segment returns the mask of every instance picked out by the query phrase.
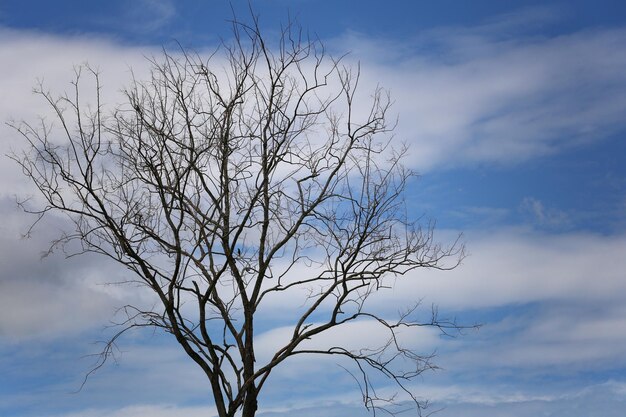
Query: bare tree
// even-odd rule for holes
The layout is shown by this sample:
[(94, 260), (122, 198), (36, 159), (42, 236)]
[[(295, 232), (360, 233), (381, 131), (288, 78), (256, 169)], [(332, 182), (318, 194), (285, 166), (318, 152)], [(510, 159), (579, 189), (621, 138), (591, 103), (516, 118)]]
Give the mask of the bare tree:
[[(350, 359), (355, 367), (352, 372), (362, 389), (365, 406), (374, 411), (391, 399), (377, 396), (371, 379), (372, 372), (386, 376), (413, 399), (419, 411), (423, 405), (409, 390), (406, 383), (432, 367), (431, 355), (422, 355), (403, 345), (397, 336), (399, 329), (423, 326), (457, 330), (455, 323), (438, 320), (435, 313), (425, 321), (416, 321), (413, 308), (392, 319), (368, 309), (367, 301), (376, 292), (391, 285), (395, 278), (417, 268), (452, 268), (462, 258), (462, 244), (444, 248), (434, 242), (432, 226), (423, 228), (408, 219), (402, 193), (413, 174), (400, 163), (405, 149), (395, 150), (390, 146), (389, 97), (381, 88), (374, 91), (367, 106), (356, 98), (360, 72), (327, 55), (321, 43), (304, 36), (298, 27), (284, 26), (274, 48), (267, 45), (255, 18), (250, 25), (235, 21), (232, 39), (207, 59), (182, 49), (153, 60), (150, 80), (136, 80), (124, 91), (127, 102), (108, 114), (100, 103), (99, 73), (86, 65), (77, 70), (72, 93), (58, 98), (42, 88), (38, 90), (53, 109), (65, 139), (55, 142), (51, 126), (14, 125), (31, 145), (28, 151), (14, 157), (45, 198), (45, 205), (32, 211), (42, 216), (51, 211), (66, 213), (75, 229), (54, 244), (80, 243), (79, 253), (94, 252), (111, 258), (131, 271), (129, 281), (140, 283), (159, 299), (154, 308), (126, 305), (121, 330), (109, 342), (101, 357), (105, 360), (120, 335), (133, 327), (152, 326), (172, 334), (187, 354), (207, 376), (219, 417), (255, 416), (259, 394), (273, 370), (291, 356), (304, 354), (333, 355)], [(297, 297), (305, 293), (305, 304), (294, 312), (291, 336), (272, 356), (261, 361), (255, 356), (255, 326), (259, 310), (273, 297)], [(320, 347), (313, 342), (320, 334), (359, 320), (368, 320), (387, 330), (388, 337), (378, 346), (364, 346), (357, 350), (342, 346)], [(86, 76), (96, 83), (96, 104), (90, 107), (80, 103), (82, 79)], [(448, 266), (441, 261), (451, 256)]]

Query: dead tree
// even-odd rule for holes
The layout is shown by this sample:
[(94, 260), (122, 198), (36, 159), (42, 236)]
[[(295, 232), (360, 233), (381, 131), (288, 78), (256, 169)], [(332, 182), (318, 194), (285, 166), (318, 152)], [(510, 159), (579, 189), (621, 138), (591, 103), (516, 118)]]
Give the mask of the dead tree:
[[(284, 27), (273, 48), (267, 44), (255, 18), (250, 25), (235, 21), (232, 39), (208, 58), (182, 49), (151, 60), (151, 78), (146, 81), (134, 80), (125, 91), (126, 102), (107, 113), (100, 102), (99, 74), (86, 65), (77, 71), (72, 93), (57, 97), (42, 88), (38, 90), (56, 115), (57, 130), (25, 123), (14, 126), (31, 145), (25, 153), (13, 156), (44, 197), (44, 206), (27, 209), (42, 216), (49, 211), (64, 212), (75, 227), (55, 244), (79, 242), (79, 252), (95, 252), (113, 259), (129, 271), (129, 281), (139, 282), (158, 299), (157, 307), (126, 306), (123, 326), (103, 351), (105, 360), (117, 338), (130, 327), (153, 326), (173, 335), (185, 352), (205, 373), (220, 417), (255, 416), (259, 394), (273, 370), (295, 354), (333, 355), (350, 359), (363, 392), (365, 407), (375, 410), (387, 400), (374, 394), (371, 372), (386, 376), (413, 399), (419, 412), (423, 404), (408, 390), (407, 383), (431, 367), (430, 357), (403, 346), (396, 336), (399, 329), (420, 326), (455, 328), (455, 324), (436, 320), (416, 321), (411, 311), (393, 319), (368, 310), (368, 298), (415, 268), (453, 268), (462, 255), (462, 246), (443, 247), (435, 243), (431, 226), (422, 227), (408, 219), (402, 193), (413, 174), (400, 163), (405, 149), (392, 149), (388, 119), (391, 98), (380, 88), (374, 91), (367, 106), (356, 98), (360, 72), (327, 55), (320, 41), (310, 40), (292, 25)], [(255, 320), (260, 309), (273, 297), (299, 297), (305, 291), (304, 307), (294, 313), (291, 337), (263, 363), (255, 355)], [(320, 348), (310, 343), (323, 332), (365, 319), (387, 330), (388, 337), (377, 346), (365, 346), (357, 350), (341, 346)], [(81, 84), (86, 76), (96, 83), (96, 104), (83, 106)]]

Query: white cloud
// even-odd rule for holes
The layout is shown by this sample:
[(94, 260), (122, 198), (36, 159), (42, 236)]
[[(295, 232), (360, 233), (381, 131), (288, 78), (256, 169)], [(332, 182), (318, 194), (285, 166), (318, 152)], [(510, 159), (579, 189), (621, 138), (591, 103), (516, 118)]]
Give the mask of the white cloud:
[[(301, 344), (300, 349), (313, 349), (320, 350), (329, 349), (334, 346), (339, 346), (349, 350), (357, 350), (363, 348), (370, 348), (375, 349), (384, 346), (391, 336), (389, 330), (376, 321), (372, 320), (363, 320), (347, 323), (320, 334)], [(438, 344), (438, 334), (434, 329), (420, 328), (411, 329), (397, 329), (396, 337), (401, 346), (422, 352), (426, 355), (430, 354)], [(260, 362), (269, 360), (272, 355), (282, 347), (286, 345), (293, 335), (293, 326), (286, 326), (272, 329), (259, 335), (256, 341), (256, 350)]]
[(96, 27), (101, 27), (109, 31), (114, 31), (134, 35), (154, 34), (165, 28), (175, 19), (178, 14), (175, 1), (171, 0), (136, 0), (131, 2), (124, 2), (121, 4), (108, 15), (91, 17), (89, 23)]
[(556, 392), (548, 386), (532, 389), (527, 392), (512, 392), (506, 389), (496, 389), (495, 396), (493, 386), (475, 387), (463, 387), (457, 396), (448, 397), (443, 403), (444, 408), (437, 415), (448, 417), (461, 415), (469, 417), (479, 416), (484, 417), (533, 417), (538, 415), (553, 416), (586, 417), (591, 416), (617, 417), (622, 414), (626, 399), (621, 391), (624, 384), (620, 382), (608, 381), (609, 382), (584, 387), (564, 392)]
[(215, 407), (199, 406), (183, 407), (185, 406), (165, 405), (134, 405), (115, 410), (116, 409), (86, 409), (76, 413), (58, 415), (55, 417), (177, 417), (183, 415), (187, 417), (207, 417), (217, 415)]
[[(344, 39), (342, 45), (357, 52), (353, 55), (362, 62), (364, 87), (379, 83), (391, 90), (400, 119), (397, 135), (411, 145), (411, 165), (422, 171), (449, 166), (479, 163), (503, 163), (520, 162), (600, 139), (611, 133), (626, 128), (623, 115), (626, 111), (626, 60), (624, 50), (626, 29), (599, 29), (549, 37), (520, 32), (503, 22), (497, 25), (474, 28), (450, 28), (426, 33), (414, 42), (388, 44), (372, 41), (365, 36), (352, 35)], [(504, 35), (508, 30), (520, 35), (514, 38)]]
[(119, 286), (110, 284), (127, 280), (128, 273), (121, 267), (102, 257), (94, 256), (83, 256), (67, 259), (62, 250), (58, 249), (42, 258), (49, 249), (51, 244), (68, 226), (63, 219), (51, 215), (37, 225), (30, 238), (23, 237), (34, 218), (18, 210), (13, 200), (8, 198), (0, 198), (0, 215), (4, 220), (0, 228), (0, 287), (0, 303), (5, 307), (7, 314), (0, 315), (0, 338), (14, 342), (24, 342), (36, 339), (61, 339), (78, 332), (107, 325), (113, 317), (115, 309), (129, 303), (137, 304), (152, 303), (146, 299), (148, 293), (130, 285)]
[[(623, 116), (626, 110), (626, 54), (622, 53), (626, 42), (626, 29), (596, 29), (549, 37), (519, 32), (526, 20), (519, 18), (474, 28), (450, 28), (422, 33), (417, 40), (391, 44), (352, 34), (338, 42), (339, 48), (355, 50), (354, 58), (360, 60), (362, 69), (361, 86), (364, 97), (379, 84), (391, 90), (400, 121), (397, 136), (411, 145), (410, 165), (422, 171), (462, 164), (519, 162), (599, 139), (626, 127)], [(124, 46), (93, 37), (59, 37), (2, 29), (0, 40), (0, 60), (12, 63), (4, 68), (0, 86), (5, 93), (0, 100), (0, 114), (29, 119), (45, 110), (42, 100), (36, 100), (28, 93), (37, 78), (43, 78), (54, 92), (68, 89), (72, 65), (87, 61), (101, 69), (105, 94), (112, 98), (129, 77), (128, 67), (133, 67), (141, 78), (147, 66), (143, 55), (160, 54), (156, 49)], [(513, 31), (518, 37), (506, 37), (507, 31)], [(166, 18), (171, 12), (165, 2)]]
[(504, 318), (486, 323), (480, 332), (459, 339), (443, 347), (449, 351), (441, 357), (447, 368), (460, 372), (479, 369), (486, 373), (511, 375), (512, 380), (546, 376), (570, 376), (574, 374), (597, 373), (609, 370), (622, 369), (626, 364), (626, 335), (626, 310), (615, 303), (608, 306), (578, 304), (571, 302), (562, 302), (555, 305), (545, 304), (523, 310), (503, 310)]
[(567, 227), (571, 223), (568, 215), (563, 211), (553, 208), (545, 206), (542, 201), (536, 199), (531, 197), (527, 197), (522, 200), (520, 207), (521, 211), (531, 216), (532, 223), (545, 227), (555, 229)]
[[(509, 416), (514, 417), (557, 416), (586, 417), (590, 416), (621, 417), (626, 400), (624, 382), (610, 380), (603, 383), (585, 385), (572, 390), (552, 389), (548, 387), (523, 389), (513, 389), (506, 387), (494, 387), (490, 385), (463, 385), (459, 384), (435, 385), (425, 385), (420, 387), (422, 393), (433, 400), (428, 412), (439, 410), (435, 415), (450, 417), (461, 415), (471, 417), (496, 417)], [(317, 417), (367, 416), (371, 415), (363, 406), (338, 395), (325, 395), (310, 398), (305, 401), (295, 403), (284, 397), (280, 403), (261, 407), (259, 415), (265, 417), (279, 417), (295, 415)], [(75, 413), (56, 415), (54, 417), (131, 417), (210, 416), (214, 415), (214, 409), (210, 407), (189, 407), (161, 404), (159, 405), (135, 405), (117, 409), (88, 409)]]
[(626, 268), (626, 260), (622, 255), (626, 250), (626, 235), (606, 236), (587, 233), (575, 233), (549, 234), (514, 228), (497, 230), (477, 231), (468, 231), (464, 234), (470, 254), (456, 270), (444, 272), (421, 270), (397, 280), (395, 288), (387, 294), (382, 292), (381, 303), (400, 299), (411, 300), (424, 298), (427, 303), (435, 302), (445, 309), (474, 309), (535, 302), (559, 300), (602, 302), (616, 299), (626, 288), (623, 272)]
[(176, 4), (171, 0), (141, 0), (131, 3), (126, 24), (135, 30), (153, 31), (161, 28), (173, 19), (176, 14)]
[[(39, 81), (55, 95), (72, 92), (71, 82), (74, 77), (74, 67), (88, 62), (101, 73), (102, 93), (102, 102), (106, 107), (116, 103), (121, 99), (120, 89), (131, 79), (131, 67), (140, 79), (145, 76), (148, 66), (144, 56), (161, 53), (156, 49), (124, 47), (105, 40), (92, 37), (62, 37), (0, 28), (0, 61), (8, 64), (3, 66), (0, 82), (0, 89), (3, 93), (0, 97), (0, 135), (3, 139), (0, 143), (0, 154), (3, 158), (0, 164), (0, 194), (11, 196), (17, 194), (22, 196), (30, 192), (31, 186), (25, 179), (17, 165), (4, 156), (19, 151), (25, 146), (23, 138), (5, 123), (12, 121), (19, 122), (24, 120), (37, 125), (38, 116), (48, 116), (47, 122), (53, 121), (49, 107), (42, 97), (31, 92)], [(81, 93), (83, 103), (94, 102), (94, 90), (87, 84)]]
[(425, 306), (436, 303), (443, 318), (457, 313), (460, 323), (474, 324), (475, 313), (492, 312), (478, 332), (470, 332), (454, 340), (442, 340), (438, 346), (442, 356), (436, 363), (455, 371), (473, 372), (477, 369), (528, 375), (542, 374), (561, 375), (570, 372), (589, 372), (626, 366), (626, 337), (626, 313), (621, 295), (626, 291), (626, 280), (623, 273), (626, 268), (626, 235), (608, 236), (579, 233), (548, 234), (519, 229), (467, 233), (467, 241), (471, 252), (460, 267), (449, 272), (421, 271), (397, 280), (392, 291), (379, 293), (372, 301), (381, 309), (403, 305), (422, 299)]

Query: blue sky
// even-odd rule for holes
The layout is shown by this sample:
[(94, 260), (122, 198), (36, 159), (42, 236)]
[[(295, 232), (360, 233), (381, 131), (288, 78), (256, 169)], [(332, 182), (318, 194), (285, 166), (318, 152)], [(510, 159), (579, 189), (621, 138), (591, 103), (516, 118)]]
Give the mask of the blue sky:
[[(451, 340), (426, 334), (416, 341), (427, 353), (436, 349), (441, 370), (424, 376), (414, 387), (419, 397), (430, 398), (439, 416), (532, 416), (605, 417), (622, 415), (626, 399), (626, 108), (626, 3), (618, 1), (436, 1), (359, 1), (267, 0), (251, 2), (268, 34), (291, 15), (335, 53), (350, 51), (347, 62), (361, 62), (363, 90), (380, 84), (391, 92), (399, 121), (395, 136), (410, 146), (406, 164), (421, 175), (407, 190), (407, 202), (413, 216), (437, 219), (439, 237), (444, 241), (462, 232), (470, 254), (460, 267), (452, 272), (420, 272), (397, 282), (396, 288), (377, 299), (381, 305), (409, 304), (418, 298), (465, 323), (482, 322), (482, 329)], [(30, 219), (16, 209), (13, 195), (31, 192), (16, 166), (6, 157), (0, 163), (0, 304), (5, 308), (0, 318), (0, 415), (11, 417), (155, 417), (212, 415), (207, 383), (167, 336), (135, 333), (121, 340), (118, 358), (93, 375), (80, 393), (76, 393), (98, 347), (94, 342), (104, 339), (116, 306), (142, 299), (140, 295), (102, 284), (122, 273), (103, 260), (92, 257), (65, 259), (57, 253), (40, 261), (40, 254), (65, 225), (55, 217), (40, 226), (30, 239), (21, 239)], [(22, 1), (0, 1), (0, 115), (4, 121), (30, 119), (48, 110), (30, 91), (38, 78), (59, 93), (68, 88), (73, 66), (87, 61), (101, 69), (107, 99), (114, 102), (132, 67), (140, 75), (147, 67), (145, 59), (173, 42), (206, 51), (229, 35), (230, 4), (225, 1)], [(305, 360), (290, 363), (274, 377), (261, 400), (261, 417), (367, 415), (359, 404), (360, 395), (351, 378), (332, 362)], [(14, 131), (0, 126), (0, 154), (23, 147)], [(277, 323), (267, 322), (261, 340), (269, 340)], [(233, 9), (245, 17), (247, 2), (233, 1)]]

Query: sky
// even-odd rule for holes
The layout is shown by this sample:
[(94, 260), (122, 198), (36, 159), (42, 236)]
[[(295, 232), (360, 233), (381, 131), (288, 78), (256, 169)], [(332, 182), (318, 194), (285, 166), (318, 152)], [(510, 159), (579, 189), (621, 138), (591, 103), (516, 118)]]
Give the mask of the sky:
[[(626, 401), (626, 96), (626, 4), (622, 1), (388, 1), (308, 0), (252, 0), (264, 31), (271, 33), (291, 17), (322, 40), (331, 54), (348, 53), (346, 63), (360, 63), (363, 90), (381, 85), (391, 93), (398, 122), (394, 137), (409, 146), (405, 164), (420, 175), (406, 190), (406, 203), (413, 218), (437, 219), (437, 237), (444, 241), (462, 233), (469, 255), (455, 271), (419, 271), (398, 281), (378, 302), (406, 306), (418, 300), (463, 323), (483, 325), (452, 339), (424, 333), (415, 343), (426, 353), (436, 351), (439, 369), (413, 382), (414, 393), (430, 400), (437, 416), (531, 416), (606, 417), (622, 415)], [(95, 255), (67, 259), (57, 252), (44, 258), (40, 255), (68, 224), (54, 215), (24, 238), (32, 219), (16, 207), (15, 198), (33, 193), (30, 185), (6, 154), (23, 149), (24, 143), (5, 122), (36, 119), (50, 111), (31, 91), (40, 79), (52, 92), (68, 91), (75, 66), (87, 62), (101, 70), (106, 99), (113, 103), (133, 72), (146, 75), (148, 58), (176, 44), (206, 52), (228, 37), (232, 11), (247, 16), (247, 1), (145, 0), (108, 2), (0, 0), (0, 217), (0, 392), (0, 415), (10, 417), (157, 417), (214, 415), (207, 383), (178, 347), (165, 334), (133, 332), (121, 340), (115, 358), (83, 383), (117, 308), (142, 296), (108, 284), (123, 273)], [(273, 377), (260, 400), (260, 417), (368, 415), (360, 403), (360, 394), (351, 377), (332, 361), (311, 359), (291, 361)], [(259, 340), (269, 341), (279, 325), (268, 321)]]

